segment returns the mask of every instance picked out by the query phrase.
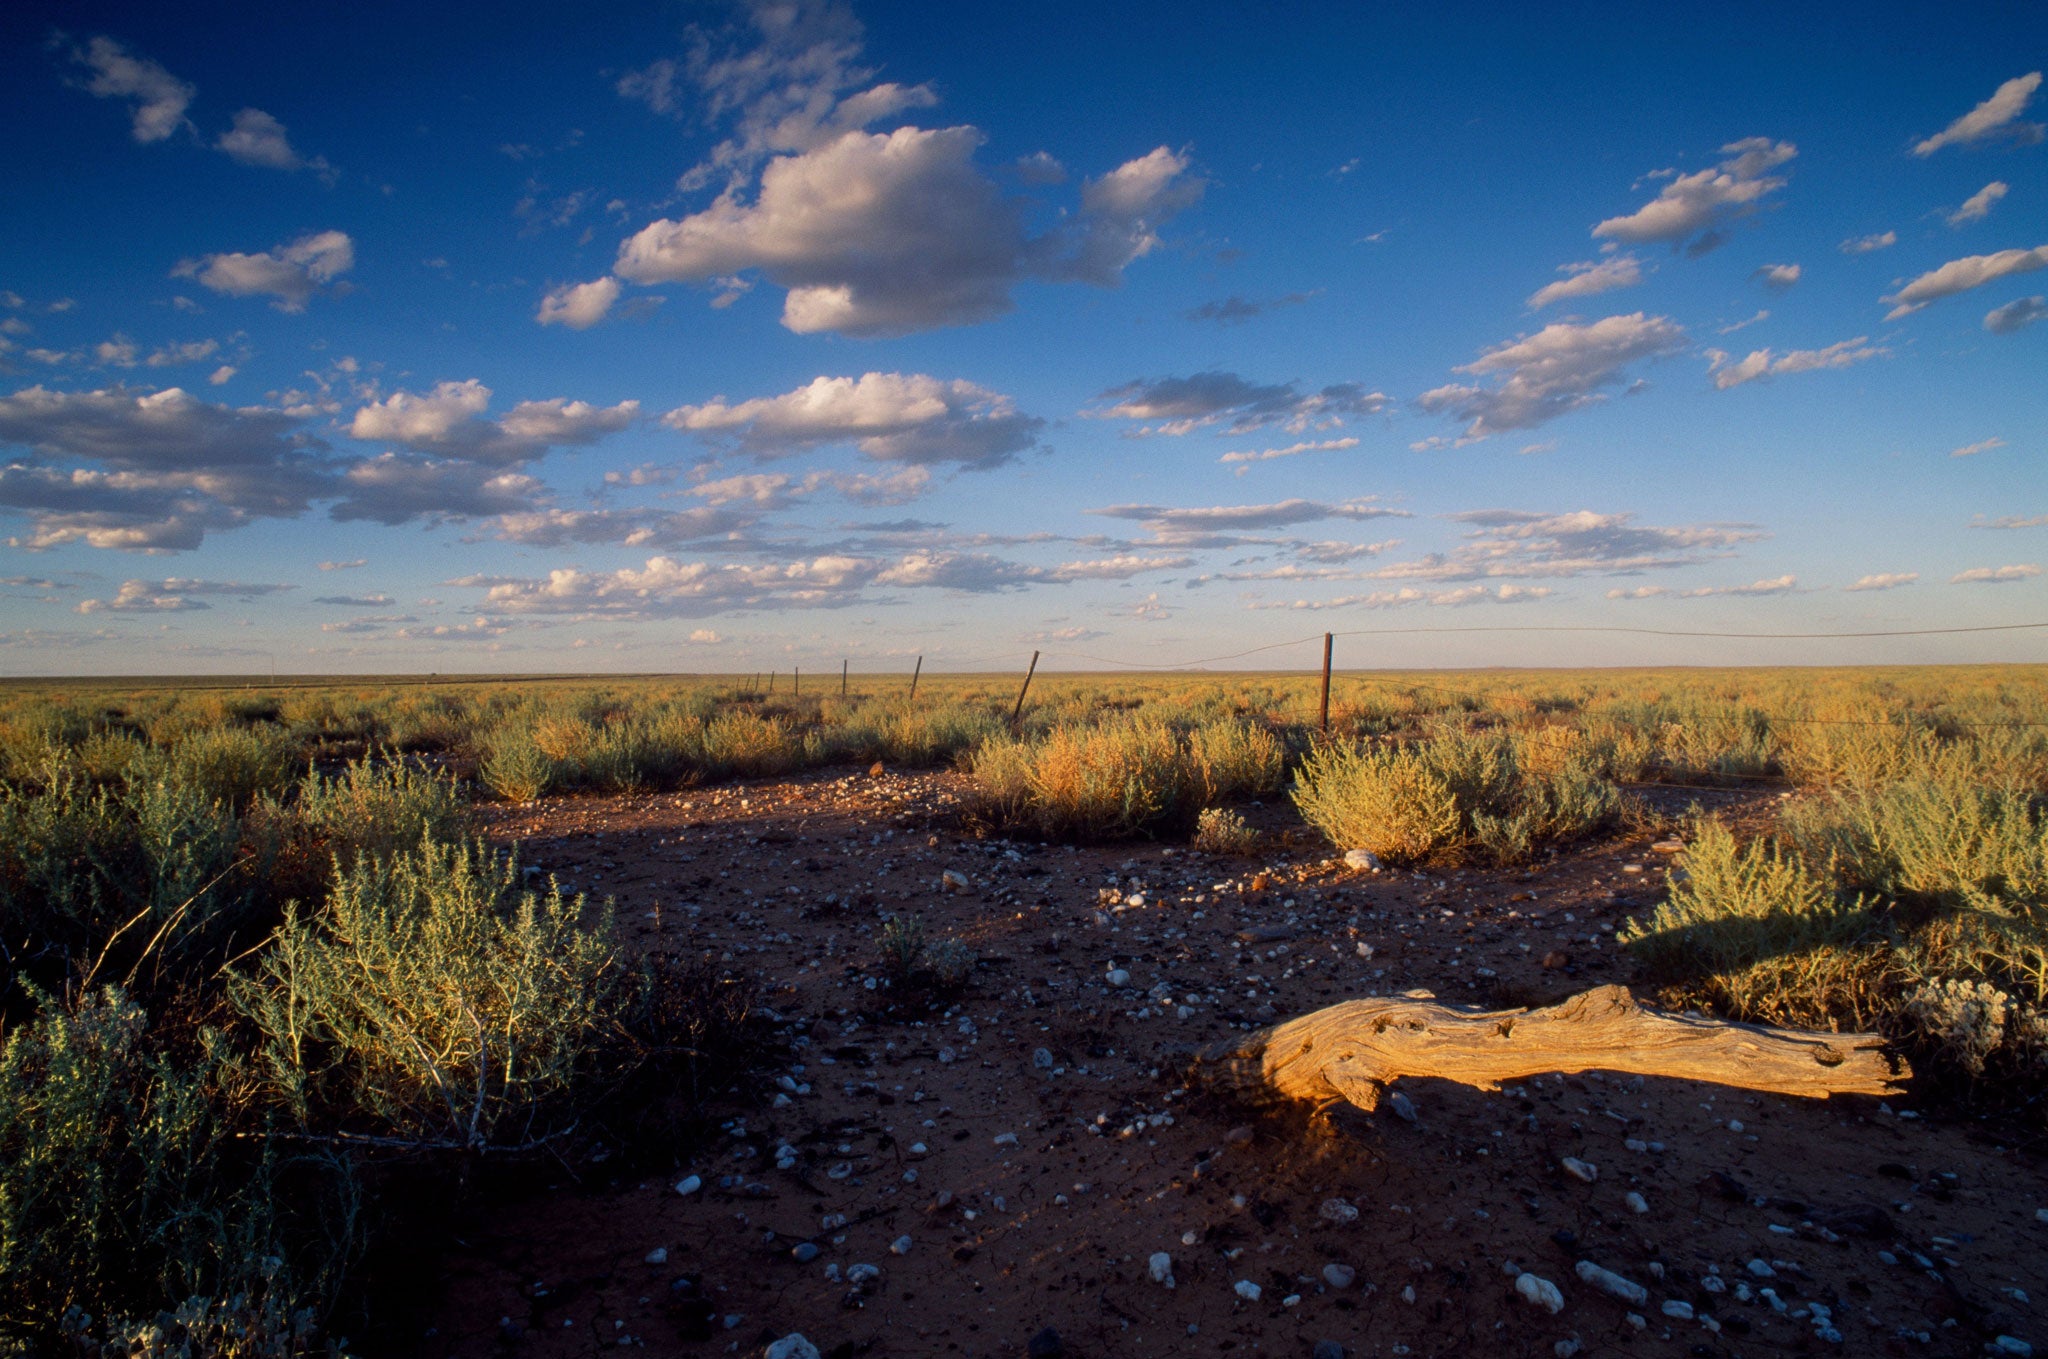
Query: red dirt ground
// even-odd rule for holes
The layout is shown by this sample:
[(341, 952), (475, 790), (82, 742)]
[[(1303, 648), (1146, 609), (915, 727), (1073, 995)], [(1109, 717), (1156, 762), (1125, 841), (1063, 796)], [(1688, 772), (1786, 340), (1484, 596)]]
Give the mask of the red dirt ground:
[[(825, 1355), (1011, 1356), (1051, 1326), (1068, 1356), (1300, 1355), (1332, 1340), (1352, 1355), (1981, 1354), (1997, 1335), (2048, 1341), (2027, 1295), (2048, 1292), (2048, 1187), (2021, 1130), (1851, 1098), (1816, 1103), (1673, 1080), (1551, 1076), (1493, 1094), (1439, 1081), (1403, 1083), (1420, 1117), (1250, 1115), (1181, 1086), (1185, 1053), (1235, 1030), (1356, 996), (1427, 988), (1446, 1002), (1546, 1001), (1632, 974), (1611, 932), (1655, 900), (1664, 870), (1647, 833), (1582, 847), (1528, 872), (1348, 873), (1280, 806), (1246, 809), (1274, 848), (1259, 859), (1225, 859), (1155, 844), (1078, 849), (976, 837), (959, 815), (968, 785), (956, 774), (808, 776), (665, 795), (555, 801), (492, 811), (490, 833), (572, 889), (614, 898), (629, 936), (706, 955), (758, 980), (785, 1046), (716, 1110), (729, 1124), (663, 1174), (607, 1183), (588, 1172), (463, 1225), (413, 1349), (420, 1356), (583, 1356), (620, 1348), (678, 1355), (758, 1355), (768, 1341), (800, 1331)], [(970, 941), (983, 957), (968, 986), (934, 1010), (885, 985), (879, 937), (890, 912)], [(1574, 1275), (1587, 1258), (1644, 1286), (1647, 1302), (1625, 1305)], [(1566, 1304), (1556, 1316), (1516, 1296), (1521, 1269), (1555, 1283)], [(1755, 796), (1682, 792), (1671, 809), (1696, 798), (1757, 815)], [(1172, 1286), (1151, 1279), (1148, 1260), (1170, 1254)], [(1565, 1156), (1598, 1166), (1592, 1184), (1567, 1174)], [(1356, 1271), (1348, 1288), (1324, 1281), (1331, 1263)]]

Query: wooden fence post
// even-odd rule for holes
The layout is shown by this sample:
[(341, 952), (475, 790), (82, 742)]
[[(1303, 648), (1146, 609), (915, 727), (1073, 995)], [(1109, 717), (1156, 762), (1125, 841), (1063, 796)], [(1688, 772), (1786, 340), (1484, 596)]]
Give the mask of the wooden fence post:
[(841, 694), (843, 698), (847, 695), (848, 673), (848, 661), (843, 657), (842, 664), (842, 681)]
[(1038, 651), (1034, 650), (1028, 670), (1013, 710), (1012, 723), (1014, 729), (1017, 725), (1021, 716), (1021, 709), (1040, 655)]
[(767, 694), (772, 695), (774, 691), (775, 679), (775, 672), (771, 671), (768, 676)]
[(793, 667), (793, 696), (800, 696), (800, 667)]
[(914, 701), (915, 694), (921, 670), (922, 657), (921, 653), (917, 658), (909, 693), (909, 699)]
[(1325, 737), (1328, 733), (1329, 719), (1329, 703), (1333, 641), (1333, 633), (1326, 633), (1321, 680), (1320, 717), (1320, 728)]

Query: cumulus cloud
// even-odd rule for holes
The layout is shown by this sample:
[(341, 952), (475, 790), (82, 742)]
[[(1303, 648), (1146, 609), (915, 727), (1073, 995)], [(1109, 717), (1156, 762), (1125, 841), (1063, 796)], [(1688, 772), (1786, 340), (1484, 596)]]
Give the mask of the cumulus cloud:
[(220, 135), (214, 147), (241, 164), (289, 171), (310, 167), (332, 183), (336, 173), (333, 167), (322, 157), (305, 158), (291, 144), (285, 126), (274, 116), (260, 109), (246, 108), (235, 114), (232, 127)]
[(1885, 319), (1893, 320), (1921, 309), (1932, 302), (1976, 288), (2003, 278), (2048, 267), (2048, 244), (2029, 249), (2011, 249), (1985, 255), (1974, 255), (1951, 261), (1916, 278), (1880, 301), (1893, 304)]
[(2020, 116), (2042, 84), (2043, 73), (2036, 71), (2003, 82), (1991, 96), (1951, 123), (1942, 131), (1915, 144), (1912, 149), (1915, 156), (1925, 158), (1946, 146), (1966, 146), (1993, 139), (2005, 139), (2020, 144), (2035, 144), (2043, 140), (2045, 130), (2043, 124), (2021, 121)]
[(428, 393), (397, 392), (357, 409), (348, 431), (353, 439), (397, 445), (417, 452), (498, 465), (513, 464), (537, 458), (553, 447), (586, 446), (635, 423), (640, 403), (631, 399), (606, 408), (564, 398), (521, 402), (498, 421), (485, 418), (492, 390), (476, 379), (440, 382)]
[(251, 584), (242, 582), (171, 578), (160, 581), (134, 579), (123, 581), (112, 599), (86, 599), (76, 606), (80, 614), (107, 612), (170, 612), (208, 609), (207, 596), (235, 598), (244, 602), (296, 588), (287, 584)]
[(1764, 596), (1792, 593), (1797, 590), (1797, 578), (1789, 574), (1780, 577), (1761, 580), (1745, 585), (1700, 587), (1682, 590), (1659, 586), (1609, 589), (1605, 597), (1614, 600), (1639, 600), (1655, 598), (1687, 599), (1734, 596)]
[(1754, 351), (1741, 360), (1734, 360), (1724, 351), (1708, 350), (1711, 372), (1716, 390), (1724, 390), (1770, 376), (1843, 368), (1871, 359), (1890, 355), (1887, 348), (1869, 343), (1868, 337), (1860, 336), (1816, 350), (1792, 350), (1779, 355), (1767, 348)]
[(1182, 570), (1192, 565), (1192, 558), (1179, 555), (1166, 556), (1154, 555), (1121, 554), (1110, 558), (1062, 563), (1046, 573), (1048, 579), (1055, 581), (1094, 580), (1128, 580), (1138, 575), (1167, 570)]
[(526, 474), (498, 469), (459, 458), (436, 458), (389, 452), (351, 465), (341, 479), (341, 498), (330, 508), (331, 517), (342, 522), (365, 520), (394, 525), (420, 518), (435, 520), (513, 514), (531, 509), (546, 490), (540, 482)]
[(575, 330), (587, 329), (604, 319), (618, 299), (622, 287), (616, 278), (607, 276), (590, 282), (563, 286), (549, 291), (543, 298), (536, 315), (537, 322), (542, 325), (559, 324)]
[(999, 466), (1035, 444), (1044, 420), (1018, 412), (1010, 397), (961, 379), (946, 380), (922, 374), (869, 372), (858, 378), (820, 376), (808, 385), (780, 395), (732, 403), (721, 397), (700, 405), (686, 405), (669, 412), (662, 421), (672, 429), (734, 441), (740, 449), (760, 458), (777, 457), (828, 444), (849, 442), (873, 459), (923, 465), (953, 463), (976, 470)]
[(1624, 254), (1597, 261), (1571, 263), (1559, 266), (1558, 272), (1568, 276), (1543, 287), (1529, 297), (1525, 303), (1532, 311), (1554, 302), (1591, 296), (1619, 288), (1635, 286), (1642, 282), (1641, 262), (1633, 255)]
[(317, 564), (317, 569), (323, 572), (328, 572), (340, 570), (359, 569), (368, 565), (366, 557), (346, 560), (332, 561), (323, 561)]
[(1765, 264), (1751, 274), (1766, 288), (1778, 292), (1784, 291), (1795, 285), (1801, 278), (1802, 270), (1800, 264)]
[(1007, 197), (974, 163), (983, 134), (966, 126), (932, 130), (908, 127), (884, 134), (849, 132), (811, 150), (770, 160), (750, 201), (734, 188), (698, 214), (653, 222), (622, 244), (614, 270), (618, 277), (641, 284), (700, 281), (757, 270), (786, 292), (782, 323), (794, 332), (886, 336), (982, 321), (1012, 309), (1011, 289), (1028, 276), (1113, 285), (1126, 265), (1155, 248), (1158, 226), (1201, 192), (1184, 158), (1162, 147), (1083, 187), (1083, 206), (1050, 235), (1032, 237), (1025, 231), (1022, 201)]
[(299, 421), (280, 411), (209, 404), (175, 387), (152, 393), (121, 387), (78, 393), (54, 392), (36, 385), (0, 399), (0, 444), (29, 450), (35, 457), (0, 468), (0, 506), (29, 514), (31, 535), (8, 540), (17, 547), (46, 548), (77, 540), (98, 547), (154, 552), (196, 548), (208, 530), (238, 526), (259, 517), (293, 517), (334, 485), (323, 447), (298, 429)]
[(1984, 329), (1995, 334), (2011, 334), (2048, 317), (2048, 296), (2035, 295), (2011, 302), (1988, 312), (1983, 321)]
[(1996, 436), (1953, 449), (1949, 455), (1953, 458), (1968, 457), (2006, 446), (2006, 440)]
[(1131, 432), (1136, 435), (1184, 435), (1201, 428), (1220, 427), (1219, 432), (1243, 434), (1274, 426), (1296, 433), (1340, 425), (1348, 418), (1378, 414), (1386, 408), (1389, 398), (1358, 383), (1339, 383), (1306, 393), (1293, 384), (1255, 384), (1232, 372), (1208, 371), (1189, 376), (1136, 380), (1101, 392), (1095, 400), (1106, 403), (1080, 412), (1085, 416), (1154, 422)]
[(1838, 248), (1841, 253), (1852, 255), (1868, 254), (1886, 249), (1896, 244), (1898, 239), (1896, 231), (1887, 231), (1846, 239), (1839, 244)]
[(1755, 210), (1760, 200), (1786, 183), (1785, 177), (1769, 173), (1797, 156), (1796, 145), (1753, 136), (1721, 147), (1724, 158), (1715, 167), (1672, 178), (1653, 201), (1633, 213), (1600, 221), (1592, 230), (1593, 236), (1630, 244), (1692, 241), (1691, 250), (1699, 254), (1721, 243), (1723, 226)]
[(1224, 326), (1239, 325), (1271, 311), (1303, 304), (1315, 296), (1315, 292), (1296, 292), (1269, 299), (1250, 299), (1236, 295), (1208, 302), (1185, 313), (1187, 319), (1200, 322), (1211, 322)]
[(2009, 193), (2009, 185), (2002, 181), (1992, 181), (1967, 199), (1954, 211), (1945, 217), (1949, 227), (1959, 227), (1982, 220), (1988, 216), (1992, 208)]
[(2007, 583), (2034, 578), (2042, 575), (2042, 568), (2035, 564), (2010, 564), (1994, 568), (1990, 567), (1971, 568), (1958, 573), (1951, 578), (1951, 584), (1976, 583)]
[(493, 526), (493, 537), (532, 546), (556, 547), (573, 543), (622, 545), (630, 547), (663, 549), (730, 538), (759, 523), (760, 515), (714, 505), (677, 511), (646, 508), (570, 510), (558, 508), (520, 510), (500, 515)]
[[(782, 563), (712, 564), (656, 555), (640, 567), (600, 573), (560, 567), (543, 578), (466, 577), (453, 582), (460, 587), (485, 589), (485, 607), (496, 613), (527, 615), (567, 615), (589, 618), (702, 618), (733, 611), (844, 607), (853, 604), (885, 568), (877, 561), (843, 556), (824, 556)], [(944, 570), (912, 561), (896, 584), (935, 584)]]
[(1278, 459), (1318, 451), (1342, 450), (1357, 447), (1361, 441), (1355, 437), (1347, 436), (1340, 438), (1297, 442), (1288, 446), (1258, 450), (1238, 450), (1224, 453), (1218, 461), (1223, 464), (1239, 464), (1240, 475), (1245, 469), (1244, 464)]
[(1620, 384), (1628, 365), (1675, 352), (1686, 344), (1685, 330), (1669, 319), (1638, 312), (1584, 324), (1565, 322), (1551, 324), (1535, 335), (1495, 347), (1456, 372), (1500, 379), (1495, 385), (1449, 384), (1424, 393), (1417, 402), (1424, 411), (1449, 414), (1467, 423), (1463, 441), (1479, 440), (1506, 430), (1532, 428), (1564, 414), (1605, 400), (1604, 389)]
[(92, 38), (83, 49), (73, 49), (72, 58), (92, 71), (84, 87), (96, 97), (126, 99), (133, 103), (132, 135), (138, 143), (162, 142), (188, 124), (185, 114), (196, 93), (195, 87), (173, 76), (157, 62), (136, 56), (115, 40), (102, 36)]
[(2009, 515), (1987, 520), (1980, 517), (1973, 519), (1969, 527), (1973, 529), (1986, 529), (2009, 530), (2048, 526), (2048, 514), (2027, 516)]
[(1882, 573), (1863, 575), (1853, 584), (1843, 587), (1847, 592), (1881, 591), (1899, 588), (1912, 584), (1919, 579), (1919, 573), (1914, 572)]
[(1317, 601), (1302, 599), (1281, 603), (1253, 603), (1246, 607), (1256, 610), (1317, 611), (1347, 609), (1387, 610), (1415, 606), (1460, 607), (1486, 603), (1532, 603), (1552, 595), (1551, 588), (1505, 584), (1492, 587), (1478, 585), (1432, 590), (1409, 587)]
[(1150, 504), (1121, 504), (1086, 511), (1092, 515), (1140, 522), (1160, 544), (1193, 547), (1232, 546), (1241, 541), (1231, 535), (1284, 528), (1302, 524), (1334, 520), (1365, 521), (1389, 517), (1408, 518), (1407, 512), (1376, 505), (1369, 497), (1343, 502), (1327, 502), (1297, 498), (1266, 504), (1230, 506), (1173, 507)]
[(345, 607), (366, 608), (388, 607), (393, 601), (390, 596), (382, 594), (360, 596), (335, 595), (315, 597), (312, 602), (316, 604)]
[(272, 304), (283, 313), (300, 313), (314, 294), (354, 267), (354, 248), (351, 238), (340, 230), (329, 230), (310, 234), (266, 252), (212, 254), (180, 262), (171, 276), (192, 278), (211, 291), (237, 297), (264, 295), (278, 299)]
[(1700, 564), (1728, 556), (1732, 547), (1768, 536), (1754, 524), (1731, 523), (1665, 526), (1637, 524), (1632, 513), (1582, 510), (1564, 513), (1498, 509), (1461, 512), (1446, 517), (1467, 527), (1464, 542), (1450, 554), (1432, 553), (1414, 561), (1390, 564), (1370, 572), (1374, 578), (1446, 581), (1637, 574)]

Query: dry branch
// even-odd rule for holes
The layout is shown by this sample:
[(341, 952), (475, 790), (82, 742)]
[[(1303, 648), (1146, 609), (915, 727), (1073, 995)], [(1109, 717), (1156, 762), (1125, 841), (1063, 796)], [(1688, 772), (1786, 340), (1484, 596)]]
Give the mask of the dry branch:
[(1887, 1095), (1896, 1092), (1909, 1070), (1887, 1059), (1880, 1035), (1816, 1033), (1671, 1014), (1642, 1007), (1623, 986), (1604, 986), (1545, 1008), (1488, 1012), (1405, 996), (1348, 1001), (1210, 1046), (1196, 1057), (1198, 1078), (1251, 1102), (1343, 1100), (1370, 1112), (1387, 1086), (1400, 1077), (1437, 1077), (1491, 1091), (1502, 1082), (1555, 1072), (1605, 1071), (1684, 1079), (1814, 1098), (1837, 1094)]

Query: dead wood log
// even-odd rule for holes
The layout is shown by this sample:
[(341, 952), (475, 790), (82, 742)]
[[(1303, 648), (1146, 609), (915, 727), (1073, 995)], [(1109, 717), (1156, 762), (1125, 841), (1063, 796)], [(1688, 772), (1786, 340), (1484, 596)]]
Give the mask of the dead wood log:
[(1583, 992), (1551, 1007), (1491, 1012), (1437, 1003), (1426, 995), (1352, 1000), (1209, 1046), (1196, 1057), (1196, 1079), (1252, 1103), (1346, 1101), (1370, 1113), (1389, 1084), (1404, 1076), (1446, 1079), (1490, 1091), (1507, 1081), (1555, 1072), (1603, 1071), (1669, 1077), (1816, 1098), (1837, 1094), (1894, 1094), (1910, 1071), (1884, 1054), (1882, 1036), (1792, 1030), (1673, 1014), (1643, 1007), (1624, 986), (1610, 985)]

